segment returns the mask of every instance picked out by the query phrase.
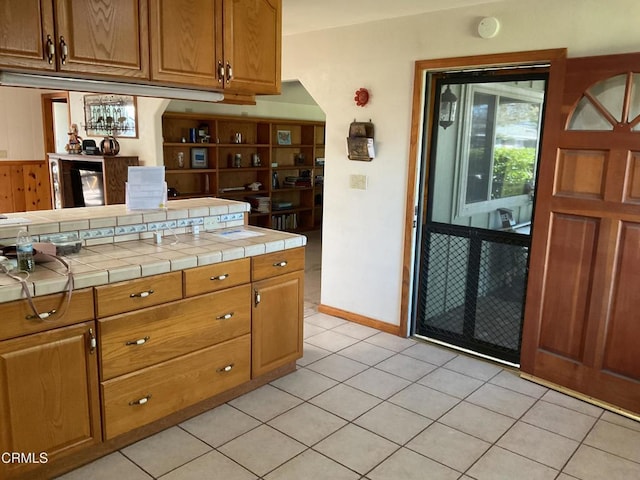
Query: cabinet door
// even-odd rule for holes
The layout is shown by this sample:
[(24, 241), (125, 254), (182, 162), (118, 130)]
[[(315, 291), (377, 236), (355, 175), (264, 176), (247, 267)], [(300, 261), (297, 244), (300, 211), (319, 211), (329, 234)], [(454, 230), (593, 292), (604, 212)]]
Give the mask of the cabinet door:
[(235, 91), (262, 94), (280, 94), (281, 79), (281, 0), (224, 0), (224, 58), (227, 80), (231, 70), (231, 79), (224, 87)]
[(252, 378), (284, 365), (301, 357), (302, 351), (303, 310), (304, 294), (304, 271), (298, 271), (253, 283), (254, 299), (252, 315)]
[(147, 0), (111, 0), (107, 3), (81, 0), (57, 0), (56, 5), (56, 43), (59, 71), (77, 72), (124, 77), (149, 78), (148, 46), (149, 42), (148, 29), (148, 7)]
[[(93, 321), (0, 342), (0, 444), (0, 452), (34, 452), (37, 457), (44, 451), (49, 459), (75, 452), (79, 449), (99, 442), (101, 438), (101, 427), (98, 398), (97, 357), (89, 348), (89, 329), (96, 330)], [(1, 462), (0, 467), (0, 478), (4, 478), (3, 469), (8, 473), (20, 468), (29, 468), (29, 465), (7, 464)]]
[(221, 0), (158, 0), (151, 2), (150, 14), (151, 56), (152, 60), (151, 78), (172, 83), (222, 88), (222, 78), (218, 82), (217, 73), (218, 61), (222, 62)]
[(54, 52), (56, 42), (54, 29), (52, 0), (3, 0), (0, 4), (0, 66), (54, 70), (56, 66)]

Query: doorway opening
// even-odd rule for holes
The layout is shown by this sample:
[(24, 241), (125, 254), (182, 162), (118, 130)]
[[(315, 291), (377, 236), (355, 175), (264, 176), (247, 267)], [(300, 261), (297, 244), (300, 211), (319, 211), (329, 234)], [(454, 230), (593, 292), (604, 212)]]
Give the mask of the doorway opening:
[(68, 132), (70, 121), (69, 98), (69, 92), (59, 92), (49, 93), (41, 95), (43, 118), (43, 127), (45, 154), (45, 158), (48, 153), (64, 153), (68, 138)]
[(427, 73), (426, 83), (428, 92), (424, 113), (423, 149), (421, 169), (424, 173), (419, 183), (420, 228), (416, 235), (416, 270), (412, 333), (417, 336), (447, 344), (514, 365), (519, 365), (532, 222), (548, 72), (546, 65), (532, 67), (477, 69), (466, 71)]

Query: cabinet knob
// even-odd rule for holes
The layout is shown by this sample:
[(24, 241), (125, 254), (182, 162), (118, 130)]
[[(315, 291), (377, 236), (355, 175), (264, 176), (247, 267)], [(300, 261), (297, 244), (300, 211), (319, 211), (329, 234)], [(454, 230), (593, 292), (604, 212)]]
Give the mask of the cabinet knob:
[(231, 318), (234, 316), (234, 312), (230, 312), (216, 317), (216, 320), (226, 320)]
[(234, 365), (233, 363), (230, 364), (225, 366), (217, 369), (217, 372), (220, 373), (225, 373), (229, 372), (233, 369)]
[(130, 294), (130, 298), (136, 298), (134, 297), (144, 298), (149, 296), (154, 293), (154, 290), (150, 289), (150, 290), (137, 293), (134, 293)]
[(149, 336), (146, 336), (137, 340), (127, 341), (125, 344), (125, 345), (130, 346), (142, 345), (146, 343), (150, 338)]
[(129, 403), (130, 406), (141, 405), (143, 405), (147, 403), (152, 396), (153, 395), (149, 394), (137, 400), (131, 401)]
[(214, 281), (215, 280), (224, 280), (229, 277), (229, 274), (221, 274), (223, 275), (215, 276), (210, 277), (210, 280)]

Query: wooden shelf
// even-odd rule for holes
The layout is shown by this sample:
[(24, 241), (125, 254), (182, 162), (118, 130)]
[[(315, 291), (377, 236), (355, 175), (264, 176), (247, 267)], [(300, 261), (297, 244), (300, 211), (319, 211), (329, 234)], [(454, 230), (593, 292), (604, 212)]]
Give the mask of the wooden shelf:
[[(297, 206), (292, 209), (250, 213), (250, 223), (264, 227), (284, 229), (274, 223), (274, 217), (285, 215), (296, 215), (293, 230), (300, 231), (319, 227), (322, 219), (321, 207), (315, 204), (315, 196), (323, 191), (316, 186), (273, 188), (273, 176), (277, 171), (281, 185), (287, 176), (298, 176), (302, 170), (310, 171), (312, 182), (316, 175), (324, 175), (324, 165), (315, 165), (315, 159), (324, 157), (325, 123), (313, 121), (248, 117), (219, 116), (202, 114), (166, 112), (163, 116), (163, 146), (165, 171), (168, 187), (177, 189), (180, 198), (212, 196), (241, 200), (254, 196), (274, 197), (279, 201), (288, 201)], [(191, 148), (206, 148), (209, 169), (190, 169)], [(212, 141), (208, 143), (195, 142), (183, 143), (181, 138), (189, 138), (189, 131), (193, 128), (206, 131)], [(222, 189), (249, 185), (258, 182), (262, 185), (260, 190), (235, 190), (222, 193)], [(288, 145), (278, 144), (278, 131), (288, 131), (292, 143)], [(242, 154), (243, 167), (232, 167), (233, 156), (237, 153)], [(260, 155), (261, 167), (249, 166), (254, 154)], [(184, 158), (185, 168), (178, 168), (178, 154)], [(298, 156), (304, 156), (305, 164), (295, 164)], [(238, 133), (243, 143), (233, 142)], [(271, 167), (272, 162), (278, 162), (278, 167)]]

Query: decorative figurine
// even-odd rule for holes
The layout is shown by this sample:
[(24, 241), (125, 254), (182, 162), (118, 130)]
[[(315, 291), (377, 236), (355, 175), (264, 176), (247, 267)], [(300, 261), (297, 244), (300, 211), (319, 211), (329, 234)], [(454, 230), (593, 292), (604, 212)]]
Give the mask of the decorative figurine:
[(70, 125), (68, 133), (69, 139), (68, 143), (65, 147), (66, 151), (71, 154), (80, 154), (82, 149), (82, 138), (78, 136), (78, 125), (74, 123)]

